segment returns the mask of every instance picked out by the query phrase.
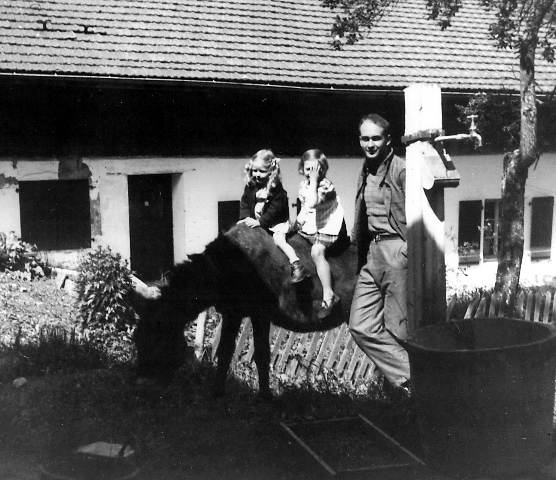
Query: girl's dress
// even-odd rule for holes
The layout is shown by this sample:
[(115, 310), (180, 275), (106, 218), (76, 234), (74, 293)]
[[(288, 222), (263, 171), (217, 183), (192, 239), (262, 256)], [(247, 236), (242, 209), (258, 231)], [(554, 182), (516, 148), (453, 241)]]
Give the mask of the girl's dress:
[(309, 193), (309, 182), (306, 178), (300, 183), (299, 196), (301, 208), (297, 218), (297, 222), (300, 226), (300, 232), (309, 235), (324, 234), (330, 236), (338, 236), (342, 228), (344, 221), (344, 210), (342, 206), (333, 184), (327, 177), (320, 180), (317, 189), (317, 204), (311, 208), (307, 206), (307, 200)]

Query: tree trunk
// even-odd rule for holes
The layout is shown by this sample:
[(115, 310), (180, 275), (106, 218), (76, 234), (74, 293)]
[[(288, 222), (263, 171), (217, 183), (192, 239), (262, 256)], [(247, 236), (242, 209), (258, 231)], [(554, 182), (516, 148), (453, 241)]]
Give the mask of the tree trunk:
[(538, 159), (536, 130), (537, 126), (537, 112), (535, 99), (534, 66), (537, 39), (535, 35), (527, 41), (523, 41), (520, 51), (521, 126), (520, 131), (520, 149), (504, 156), (504, 169), (502, 181), (500, 229), (499, 234), (498, 267), (496, 278), (495, 291), (503, 293), (502, 315), (513, 316), (520, 275), (523, 254), (524, 236), (524, 203), (525, 185), (528, 173), (528, 168)]
[(502, 183), (501, 206), (499, 235), (498, 262), (495, 291), (501, 292), (504, 300), (502, 306), (502, 315), (512, 316), (518, 287), (523, 253), (524, 235), (524, 194), (527, 175), (527, 169), (521, 165), (519, 151), (505, 154)]

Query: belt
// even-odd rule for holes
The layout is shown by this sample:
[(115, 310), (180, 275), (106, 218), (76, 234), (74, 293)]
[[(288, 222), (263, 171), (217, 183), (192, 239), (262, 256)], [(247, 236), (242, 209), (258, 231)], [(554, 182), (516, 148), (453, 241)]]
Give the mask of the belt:
[(375, 233), (377, 234), (372, 234), (372, 236), (371, 241), (372, 241), (376, 243), (386, 240), (402, 239), (399, 235), (395, 234)]

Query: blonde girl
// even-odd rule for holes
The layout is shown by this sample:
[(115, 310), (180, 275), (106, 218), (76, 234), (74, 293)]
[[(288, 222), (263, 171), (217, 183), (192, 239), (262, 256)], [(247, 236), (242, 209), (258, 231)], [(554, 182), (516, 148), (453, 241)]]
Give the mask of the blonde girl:
[(286, 255), (289, 261), (292, 274), (292, 281), (302, 281), (306, 274), (294, 250), (286, 241), (286, 234), (289, 229), (289, 213), (287, 193), (282, 186), (279, 167), (280, 159), (276, 157), (272, 151), (267, 149), (262, 149), (255, 153), (245, 167), (246, 177), (246, 185), (240, 203), (240, 219), (238, 223), (244, 224), (252, 228), (261, 227), (273, 235), (274, 242)]

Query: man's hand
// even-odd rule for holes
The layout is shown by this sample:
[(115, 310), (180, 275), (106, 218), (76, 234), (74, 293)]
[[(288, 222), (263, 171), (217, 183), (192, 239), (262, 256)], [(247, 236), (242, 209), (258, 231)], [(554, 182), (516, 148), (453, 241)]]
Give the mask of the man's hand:
[(237, 223), (240, 224), (244, 224), (251, 228), (254, 228), (260, 226), (260, 225), (259, 221), (254, 219), (250, 217), (247, 217), (243, 219), (238, 221)]

